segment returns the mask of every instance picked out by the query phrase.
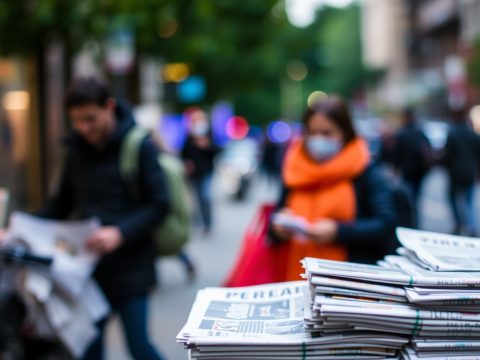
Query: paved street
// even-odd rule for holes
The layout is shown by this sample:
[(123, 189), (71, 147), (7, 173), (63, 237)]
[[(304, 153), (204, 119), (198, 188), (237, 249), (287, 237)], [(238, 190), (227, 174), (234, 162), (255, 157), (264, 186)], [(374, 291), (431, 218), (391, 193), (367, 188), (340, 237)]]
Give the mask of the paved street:
[[(209, 238), (202, 238), (197, 234), (188, 246), (188, 251), (196, 261), (199, 271), (197, 281), (192, 284), (188, 284), (187, 279), (179, 261), (174, 258), (162, 259), (158, 265), (160, 281), (160, 286), (153, 294), (151, 304), (151, 333), (155, 343), (163, 352), (168, 360), (179, 360), (187, 358), (182, 346), (175, 343), (175, 336), (186, 320), (197, 290), (207, 286), (217, 286), (221, 284), (231, 266), (240, 243), (244, 231), (248, 222), (261, 202), (275, 198), (276, 191), (262, 182), (256, 186), (248, 201), (241, 203), (236, 203), (227, 199), (221, 193), (217, 192), (215, 200), (216, 206), (216, 228), (214, 234)], [(446, 203), (445, 187), (446, 181), (444, 173), (440, 170), (435, 170), (426, 180), (424, 187), (424, 194), (421, 204), (422, 217), (421, 224), (424, 229), (448, 232), (453, 228), (449, 210)], [(108, 334), (108, 359), (115, 360), (124, 360), (129, 359), (126, 353), (122, 336), (118, 322), (115, 320), (110, 323)], [(480, 191), (477, 191), (477, 199), (480, 195)]]
[[(187, 282), (186, 274), (179, 261), (175, 258), (162, 259), (158, 265), (160, 284), (159, 288), (153, 294), (151, 302), (151, 317), (150, 324), (152, 339), (168, 360), (180, 360), (186, 358), (186, 353), (182, 346), (175, 343), (175, 337), (187, 318), (197, 290), (209, 286), (219, 286), (226, 276), (234, 259), (244, 231), (260, 202), (276, 199), (276, 190), (262, 182), (261, 184), (255, 183), (255, 188), (248, 200), (244, 202), (233, 202), (217, 190), (215, 196), (215, 230), (209, 238), (201, 238), (200, 233), (196, 235), (189, 244), (187, 250), (197, 264), (198, 270), (198, 280), (191, 284)], [(118, 322), (115, 320), (110, 323), (108, 334), (108, 360), (122, 360), (129, 359), (124, 347), (124, 343)], [(218, 189), (218, 185), (214, 185), (214, 189)]]

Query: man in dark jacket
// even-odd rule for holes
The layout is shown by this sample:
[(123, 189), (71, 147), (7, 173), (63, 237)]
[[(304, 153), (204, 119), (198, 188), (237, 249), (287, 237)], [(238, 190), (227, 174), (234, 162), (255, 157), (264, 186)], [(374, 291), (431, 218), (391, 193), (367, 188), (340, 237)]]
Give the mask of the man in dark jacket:
[(420, 196), (421, 187), (423, 180), (433, 163), (432, 150), (428, 139), (418, 125), (413, 114), (413, 110), (408, 109), (404, 111), (403, 118), (404, 126), (400, 129), (395, 138), (395, 143), (392, 156), (395, 169), (399, 172), (402, 179), (409, 188), (416, 203)]
[[(162, 359), (149, 341), (147, 333), (147, 300), (149, 291), (156, 283), (154, 263), (155, 257), (154, 245), (150, 232), (166, 216), (169, 206), (165, 178), (157, 160), (157, 151), (150, 139), (144, 139), (140, 150), (138, 182), (142, 200), (138, 201), (131, 195), (119, 169), (119, 155), (124, 137), (134, 125), (134, 120), (128, 108), (111, 98), (106, 87), (94, 78), (74, 80), (66, 99), (66, 105), (74, 132), (67, 141), (68, 150), (63, 175), (57, 191), (41, 212), (42, 216), (57, 219), (65, 219), (74, 213), (83, 218), (98, 217), (103, 225), (87, 241), (87, 247), (101, 256), (95, 271), (94, 276), (103, 290), (113, 309), (119, 315), (123, 325), (129, 349), (134, 359)], [(86, 359), (103, 359), (103, 337), (106, 320), (99, 324), (100, 335), (84, 355)]]
[(453, 121), (449, 130), (444, 154), (443, 163), (447, 170), (449, 177), (449, 200), (455, 222), (454, 234), (463, 234), (472, 236), (476, 236), (477, 228), (474, 201), (474, 188), (480, 153), (480, 138), (469, 125), (463, 111), (456, 111), (452, 113)]

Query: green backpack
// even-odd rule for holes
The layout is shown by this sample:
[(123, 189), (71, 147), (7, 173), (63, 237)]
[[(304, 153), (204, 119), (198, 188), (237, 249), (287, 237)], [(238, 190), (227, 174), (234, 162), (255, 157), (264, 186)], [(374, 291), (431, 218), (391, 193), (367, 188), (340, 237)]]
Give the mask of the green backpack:
[[(155, 227), (153, 234), (157, 253), (160, 256), (174, 255), (179, 253), (190, 238), (190, 212), (187, 195), (188, 189), (185, 178), (183, 165), (179, 159), (172, 155), (167, 153), (162, 153), (158, 159), (160, 165), (164, 172), (168, 188), (171, 203), (170, 211), (162, 223)], [(141, 143), (149, 134), (148, 130), (136, 126), (129, 130), (123, 141), (120, 154), (120, 173), (130, 187), (132, 194), (135, 198), (139, 198), (139, 191), (137, 180)]]

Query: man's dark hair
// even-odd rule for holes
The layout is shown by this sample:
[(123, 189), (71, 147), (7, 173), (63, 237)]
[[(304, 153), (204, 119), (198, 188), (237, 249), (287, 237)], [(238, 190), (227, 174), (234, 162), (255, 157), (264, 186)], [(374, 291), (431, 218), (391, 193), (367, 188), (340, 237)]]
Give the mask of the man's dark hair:
[(107, 101), (111, 96), (111, 95), (106, 84), (100, 79), (92, 77), (81, 77), (73, 80), (67, 92), (65, 103), (67, 110), (74, 107), (94, 104), (102, 107), (106, 107)]
[(351, 116), (345, 101), (340, 96), (329, 96), (317, 101), (313, 104), (309, 106), (303, 115), (303, 123), (306, 129), (307, 128), (312, 117), (316, 114), (323, 114), (336, 124), (343, 132), (345, 137), (345, 144), (356, 138), (356, 132), (354, 128)]

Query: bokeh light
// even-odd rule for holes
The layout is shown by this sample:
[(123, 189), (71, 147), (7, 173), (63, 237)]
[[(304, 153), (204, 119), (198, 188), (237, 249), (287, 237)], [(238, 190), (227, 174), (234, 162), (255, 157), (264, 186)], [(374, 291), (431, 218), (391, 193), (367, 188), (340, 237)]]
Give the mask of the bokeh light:
[(163, 24), (159, 27), (158, 33), (161, 38), (169, 38), (171, 37), (177, 32), (178, 28), (178, 24), (174, 19)]
[(249, 126), (248, 121), (244, 118), (240, 116), (235, 116), (231, 118), (227, 121), (226, 128), (226, 132), (229, 138), (233, 140), (239, 140), (243, 139), (248, 135), (249, 131)]
[(476, 132), (480, 134), (480, 105), (476, 105), (471, 108), (469, 115), (472, 122), (473, 127), (475, 131)]
[(28, 91), (10, 91), (5, 94), (2, 99), (2, 103), (4, 108), (9, 111), (24, 110), (28, 109), (30, 101), (30, 97)]
[(165, 81), (170, 82), (176, 82), (178, 83), (183, 81), (188, 78), (190, 74), (190, 70), (187, 64), (183, 63), (173, 63), (169, 64), (166, 64), (163, 69), (163, 77)]
[(297, 60), (293, 60), (288, 63), (287, 68), (287, 74), (292, 80), (297, 81), (301, 81), (305, 79), (308, 74), (308, 70), (306, 65), (304, 62)]
[(314, 91), (308, 96), (307, 103), (310, 108), (317, 102), (318, 102), (327, 97), (327, 95), (325, 92), (319, 91)]
[(163, 114), (158, 130), (161, 137), (165, 143), (166, 147), (171, 151), (178, 152), (180, 151), (184, 143), (187, 136), (187, 129), (185, 125), (184, 118), (183, 114)]
[(275, 143), (282, 143), (287, 141), (291, 138), (292, 134), (292, 130), (290, 126), (290, 125), (283, 121), (276, 121), (271, 123), (270, 123), (268, 127), (267, 128), (267, 136), (269, 140)]

